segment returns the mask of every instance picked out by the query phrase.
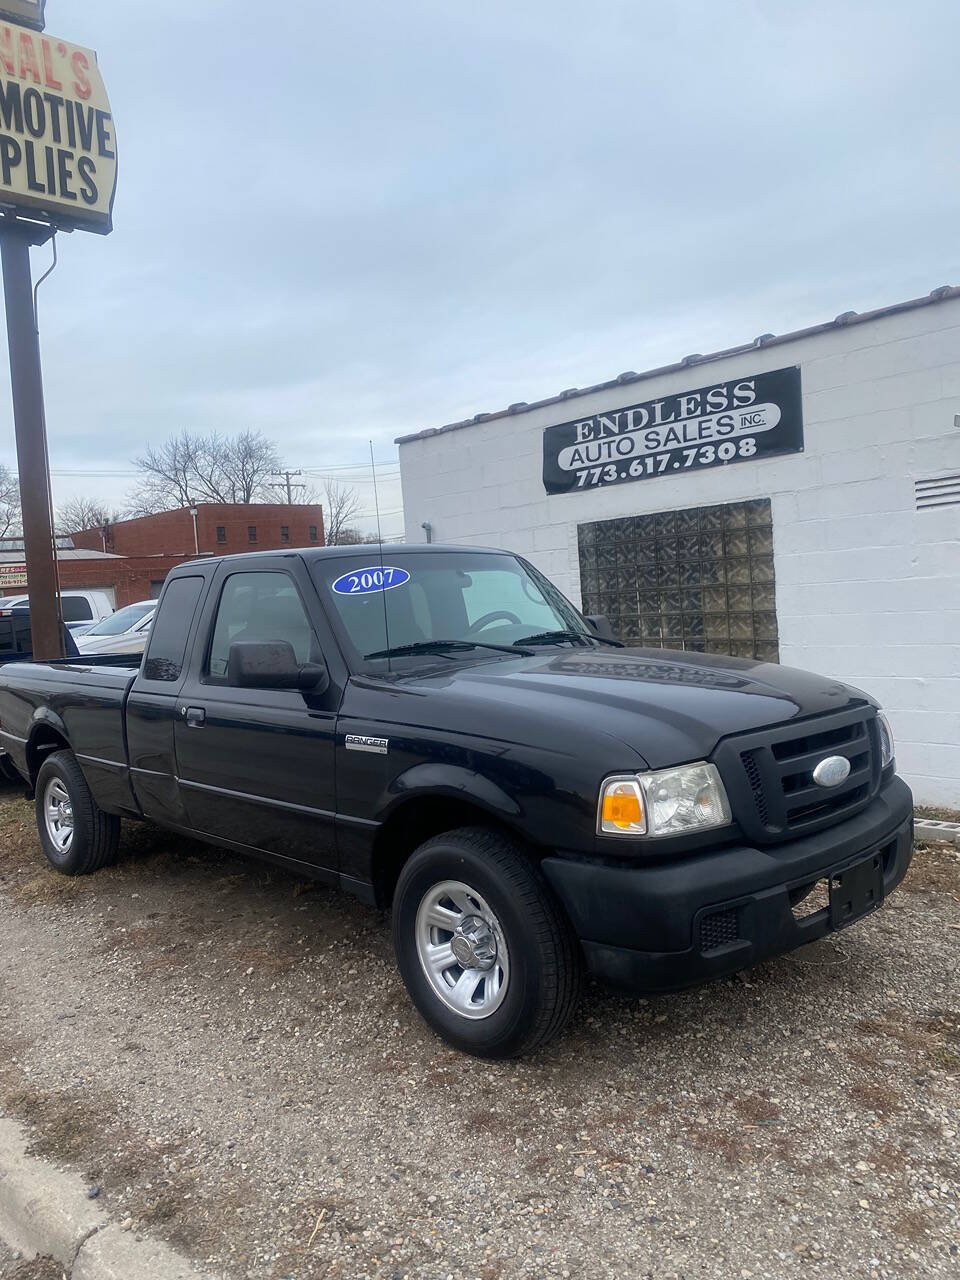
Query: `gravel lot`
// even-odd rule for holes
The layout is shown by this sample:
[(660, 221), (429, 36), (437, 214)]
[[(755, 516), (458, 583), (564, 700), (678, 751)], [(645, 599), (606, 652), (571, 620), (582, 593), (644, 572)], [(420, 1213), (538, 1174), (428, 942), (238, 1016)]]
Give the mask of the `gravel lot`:
[[(839, 936), (705, 990), (642, 1002), (591, 989), (568, 1036), (531, 1061), (487, 1065), (446, 1050), (412, 1012), (394, 969), (385, 917), (323, 888), (142, 827), (126, 830), (123, 862), (93, 878), (69, 881), (48, 872), (37, 847), (31, 806), (10, 790), (0, 797), (0, 1108), (34, 1125), (36, 1152), (83, 1170), (112, 1216), (134, 1230), (151, 1230), (230, 1280), (328, 1277), (487, 1280), (517, 1276), (626, 1277), (956, 1277), (960, 1268), (960, 975), (960, 851), (941, 846), (921, 851), (903, 888), (880, 914)], [(16, 1263), (0, 1254), (0, 1278), (16, 1276)]]
[(0, 1242), (0, 1280), (62, 1280), (63, 1274), (62, 1268), (49, 1259), (41, 1259), (25, 1260)]

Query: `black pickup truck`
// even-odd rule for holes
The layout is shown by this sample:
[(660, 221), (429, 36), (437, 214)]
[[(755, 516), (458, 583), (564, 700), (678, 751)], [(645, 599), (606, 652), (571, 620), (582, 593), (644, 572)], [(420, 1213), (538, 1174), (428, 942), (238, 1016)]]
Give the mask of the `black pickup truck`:
[(875, 910), (903, 877), (912, 856), (912, 798), (896, 773), (890, 728), (870, 697), (835, 681), (773, 664), (622, 647), (576, 610), (532, 565), (507, 552), (451, 546), (392, 546), (291, 550), (192, 562), (175, 569), (165, 585), (143, 662), (120, 657), (0, 667), (0, 744), (35, 791), (39, 837), (52, 867), (68, 875), (92, 872), (116, 856), (121, 818), (144, 819), (334, 882), (371, 904), (391, 908), (398, 966), (412, 998), (428, 1022), (452, 1044), (477, 1054), (499, 1058), (529, 1050), (559, 1032), (575, 1005), (583, 970), (634, 990), (659, 993), (712, 979), (814, 939)]

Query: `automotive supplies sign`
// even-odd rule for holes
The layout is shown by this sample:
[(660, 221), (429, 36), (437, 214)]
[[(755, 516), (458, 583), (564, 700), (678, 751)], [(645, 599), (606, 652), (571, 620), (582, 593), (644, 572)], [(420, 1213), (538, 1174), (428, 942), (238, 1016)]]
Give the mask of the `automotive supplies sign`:
[(631, 405), (544, 429), (543, 481), (546, 491), (552, 495), (751, 461), (803, 450), (801, 382), (799, 366), (711, 384), (698, 389)]
[(0, 202), (57, 225), (106, 233), (112, 229), (111, 215), (117, 176), (117, 147), (110, 105), (94, 52), (43, 33), (0, 20)]

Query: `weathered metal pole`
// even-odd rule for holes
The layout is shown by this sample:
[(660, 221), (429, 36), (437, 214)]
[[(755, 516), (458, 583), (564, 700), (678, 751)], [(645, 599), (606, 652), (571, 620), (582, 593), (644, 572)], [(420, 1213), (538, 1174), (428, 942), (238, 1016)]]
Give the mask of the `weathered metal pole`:
[(30, 257), (30, 245), (44, 243), (53, 233), (52, 228), (23, 222), (0, 220), (0, 247), (10, 364), (33, 652), (39, 660), (65, 657), (50, 487), (39, 341), (33, 303)]

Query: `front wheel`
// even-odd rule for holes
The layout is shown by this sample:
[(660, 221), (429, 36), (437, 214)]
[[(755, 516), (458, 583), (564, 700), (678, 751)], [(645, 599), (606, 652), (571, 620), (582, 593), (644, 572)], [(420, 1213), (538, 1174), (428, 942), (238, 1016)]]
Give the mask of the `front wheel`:
[(428, 1023), (452, 1046), (478, 1056), (497, 1059), (517, 1056), (545, 1044), (562, 1030), (576, 1006), (581, 981), (581, 958), (578, 943), (544, 879), (518, 845), (498, 832), (470, 827), (435, 837), (419, 848), (402, 869), (393, 903), (393, 934), (399, 969), (412, 999)]
[(112, 861), (116, 854), (120, 832), (120, 819), (102, 811), (96, 803), (75, 757), (71, 751), (59, 751), (48, 756), (39, 770), (35, 786), (37, 824), (42, 847), (49, 862), (60, 874), (71, 875), (90, 874)]

